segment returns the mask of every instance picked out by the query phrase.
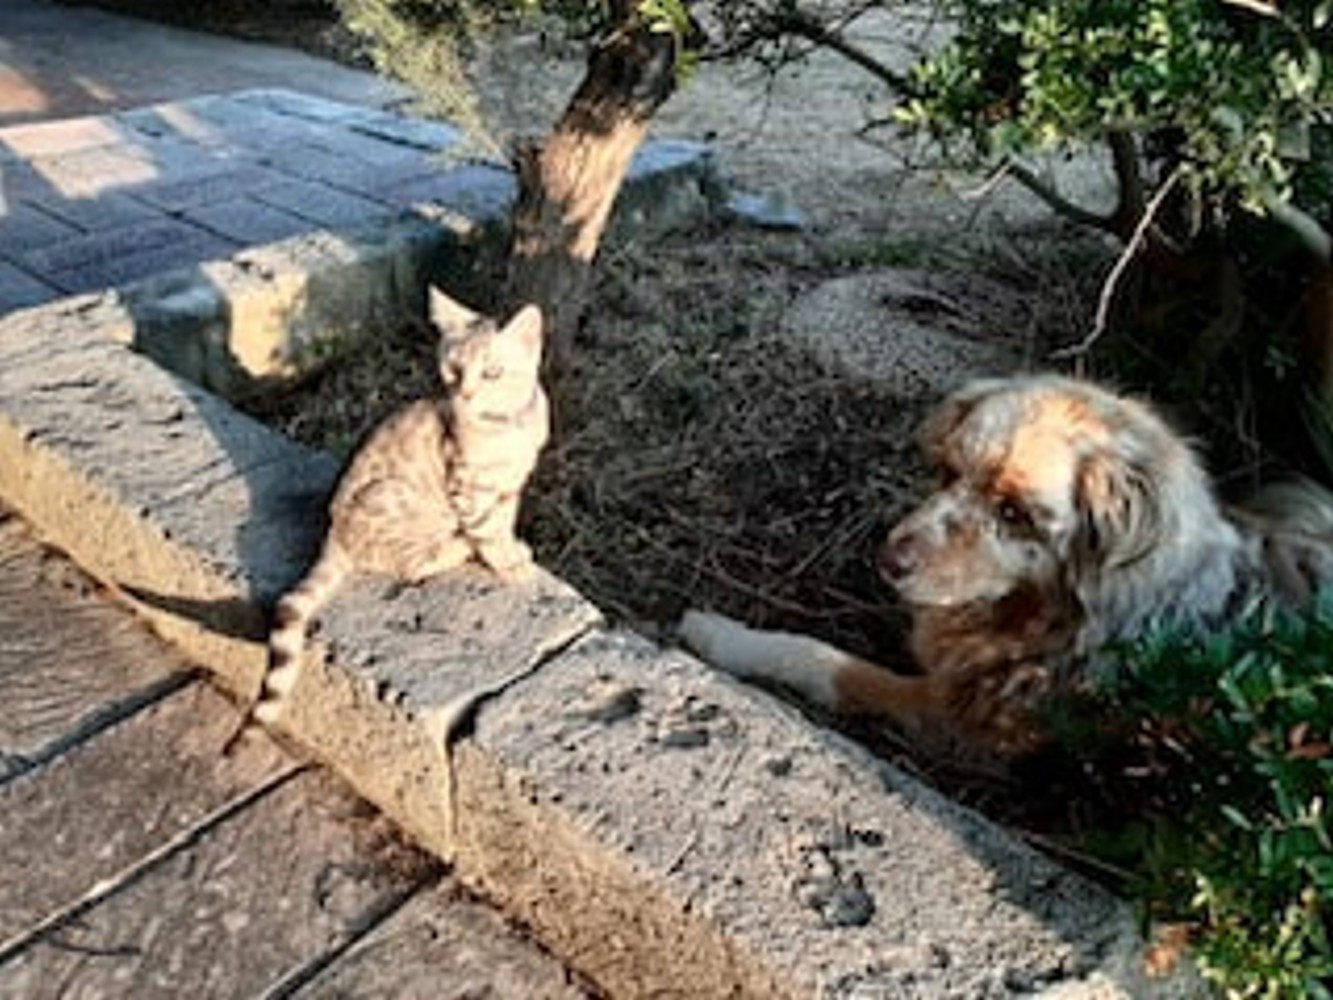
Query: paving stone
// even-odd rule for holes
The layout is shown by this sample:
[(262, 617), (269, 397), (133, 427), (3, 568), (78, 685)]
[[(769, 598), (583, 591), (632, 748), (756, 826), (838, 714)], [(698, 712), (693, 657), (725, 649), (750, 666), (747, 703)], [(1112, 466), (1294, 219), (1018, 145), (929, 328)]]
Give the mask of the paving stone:
[(363, 106), (330, 100), (306, 93), (280, 88), (264, 88), (233, 94), (232, 99), (238, 104), (262, 108), (283, 115), (326, 124), (344, 124), (354, 122), (372, 115), (373, 111)]
[(387, 114), (378, 114), (363, 117), (352, 122), (351, 126), (355, 131), (392, 140), (399, 143), (430, 151), (444, 151), (462, 142), (465, 136), (462, 130), (447, 123)]
[(56, 245), (23, 254), (22, 259), (27, 266), (41, 273), (51, 273), (89, 265), (113, 262), (134, 255), (177, 245), (198, 234), (199, 230), (177, 220), (164, 218), (156, 218), (139, 223), (64, 241)]
[(330, 967), (293, 995), (297, 1000), (319, 998), (383, 997), (398, 1000), (477, 1000), (484, 997), (500, 1000), (578, 1000), (590, 995), (572, 981), (561, 966), (510, 927), (491, 910), (462, 896), (454, 885), (448, 884), (417, 896)]
[(409, 897), (429, 875), (429, 868), (415, 853), (392, 842), (392, 832), (323, 772), (307, 772), (202, 832), (197, 842), (166, 858), (67, 925), (55, 929), (0, 968), (0, 981), (18, 997), (48, 996), (56, 983), (61, 997), (85, 999), (117, 996), (139, 1000), (287, 995), (288, 984), (307, 975)]
[(205, 228), (240, 245), (251, 245), (275, 242), (310, 230), (312, 222), (272, 206), (247, 198), (239, 198), (201, 206), (186, 211), (182, 217), (187, 221)]
[(333, 189), (317, 182), (291, 179), (268, 186), (254, 192), (254, 197), (264, 203), (284, 210), (324, 226), (333, 227), (348, 227), (393, 215), (396, 211), (385, 204)]
[(426, 203), (457, 210), (476, 223), (487, 223), (506, 219), (517, 194), (517, 185), (512, 173), (499, 167), (485, 164), (471, 164), (451, 169), (439, 175), (387, 187), (381, 196), (406, 208)]
[(23, 252), (43, 247), (80, 234), (80, 230), (22, 202), (16, 202), (0, 208), (0, 257), (12, 258)]
[(61, 293), (56, 287), (40, 280), (23, 270), (4, 261), (0, 261), (0, 316), (18, 309), (37, 305), (59, 297)]
[(432, 156), (419, 153), (392, 164), (376, 166), (337, 155), (323, 146), (312, 143), (294, 143), (264, 153), (264, 162), (286, 174), (374, 197), (387, 186), (436, 175), (441, 169), (439, 162)]
[[(11, 938), (78, 901), (101, 882), (111, 879), (152, 851), (196, 825), (215, 810), (279, 772), (289, 761), (268, 740), (250, 739), (229, 757), (219, 752), (238, 721), (236, 709), (206, 683), (198, 682), (139, 712), (42, 767), (0, 787), (0, 881), (7, 889), (0, 896), (0, 943)], [(11, 972), (0, 967), (0, 983), (12, 982)], [(165, 648), (158, 654), (169, 663), (177, 659)]]
[(237, 244), (208, 232), (200, 230), (168, 245), (116, 259), (101, 260), (49, 273), (50, 280), (68, 293), (76, 293), (120, 286), (196, 262), (222, 259), (228, 256), (237, 248)]
[(29, 766), (51, 757), (81, 737), (162, 693), (191, 669), (179, 655), (148, 634), (139, 620), (125, 610), (112, 606), (93, 583), (63, 558), (42, 548), (19, 518), (0, 509), (0, 705), (0, 784)]
[(260, 191), (271, 185), (283, 183), (283, 179), (277, 174), (258, 165), (241, 163), (219, 168), (215, 167), (212, 172), (184, 179), (160, 181), (142, 186), (134, 191), (135, 197), (168, 212), (178, 212), (193, 207), (230, 200)]
[(126, 131), (112, 119), (90, 116), (39, 123), (8, 126), (0, 130), (0, 145), (8, 156), (28, 159), (66, 154), (118, 144), (127, 138)]
[(43, 181), (54, 194), (66, 199), (94, 199), (104, 194), (140, 188), (153, 182), (160, 176), (161, 170), (146, 153), (124, 143), (113, 146), (88, 149), (33, 161)]
[(162, 213), (122, 192), (104, 193), (96, 198), (65, 198), (50, 189), (44, 191), (24, 193), (23, 199), (40, 209), (86, 232), (93, 233), (160, 219)]

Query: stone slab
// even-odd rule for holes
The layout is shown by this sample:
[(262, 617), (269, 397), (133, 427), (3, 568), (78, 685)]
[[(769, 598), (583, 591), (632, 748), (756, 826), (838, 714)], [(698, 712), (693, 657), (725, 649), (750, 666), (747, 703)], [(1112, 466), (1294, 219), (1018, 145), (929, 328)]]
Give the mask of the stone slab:
[(0, 783), (58, 753), (86, 735), (119, 718), (179, 683), (191, 669), (176, 652), (154, 639), (134, 616), (109, 604), (90, 580), (61, 557), (42, 547), (18, 518), (0, 509), (0, 705)]
[[(592, 636), (480, 710), (475, 736), (458, 750), (459, 863), (490, 898), (519, 914), (558, 954), (579, 955), (582, 967), (613, 995), (965, 998), (1052, 995), (1067, 997), (1152, 996), (1152, 989), (1135, 971), (1138, 942), (1133, 918), (1125, 904), (834, 734), (818, 729), (772, 699), (628, 633)], [(654, 956), (664, 950), (682, 959), (666, 965)]]
[(129, 256), (175, 245), (197, 234), (197, 230), (176, 220), (159, 218), (150, 218), (138, 223), (122, 226), (103, 232), (86, 235), (22, 254), (22, 260), (32, 270), (43, 273), (64, 271), (79, 267), (121, 260)]
[(58, 297), (60, 293), (56, 288), (15, 266), (0, 259), (0, 314), (37, 305)]
[(238, 198), (193, 208), (183, 213), (183, 218), (195, 225), (199, 226), (241, 245), (263, 244), (281, 241), (308, 231), (310, 221), (275, 207), (247, 198)]
[(429, 869), (411, 851), (386, 840), (387, 829), (325, 773), (310, 770), (200, 833), (197, 841), (161, 860), (123, 888), (23, 950), (0, 970), (0, 980), (11, 996), (48, 996), (56, 983), (63, 998), (131, 997), (138, 1000), (286, 995), (292, 982), (301, 980), (394, 909), (421, 884)]
[(330, 229), (346, 229), (398, 214), (394, 208), (381, 202), (336, 189), (314, 181), (287, 179), (278, 183), (255, 191), (253, 196), (264, 204), (275, 207), (306, 219), (318, 226)]
[(500, 1000), (580, 1000), (592, 995), (572, 980), (568, 972), (488, 908), (466, 897), (451, 881), (414, 898), (326, 970), (294, 994), (295, 1000), (342, 997), (382, 997), (397, 1000), (474, 1000), (485, 997)]
[(79, 230), (50, 215), (22, 203), (16, 203), (8, 206), (0, 217), (0, 257), (14, 259), (16, 255), (52, 244), (79, 234)]
[[(269, 741), (253, 740), (229, 758), (218, 753), (236, 724), (236, 712), (223, 697), (203, 682), (198, 682), (74, 748), (70, 752), (0, 788), (0, 885), (0, 941), (5, 941), (84, 898), (87, 893), (202, 820), (212, 812), (277, 773), (287, 762)], [(0, 968), (0, 982), (10, 981), (10, 973)], [(170, 660), (174, 654), (164, 650), (158, 655)]]

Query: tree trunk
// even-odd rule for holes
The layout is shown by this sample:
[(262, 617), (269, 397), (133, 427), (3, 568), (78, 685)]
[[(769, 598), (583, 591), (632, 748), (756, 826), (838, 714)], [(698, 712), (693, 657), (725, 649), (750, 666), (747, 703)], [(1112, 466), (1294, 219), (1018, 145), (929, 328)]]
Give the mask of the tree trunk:
[(645, 135), (649, 119), (674, 90), (677, 40), (668, 32), (653, 31), (635, 14), (635, 2), (613, 3), (613, 29), (591, 50), (585, 76), (555, 128), (543, 141), (523, 143), (514, 155), (519, 188), (513, 219), (513, 239), (504, 299), (511, 307), (534, 302), (543, 309), (547, 333), (546, 368), (558, 374), (568, 369), (574, 338), (589, 295), (592, 265), (613, 204), (634, 154)]

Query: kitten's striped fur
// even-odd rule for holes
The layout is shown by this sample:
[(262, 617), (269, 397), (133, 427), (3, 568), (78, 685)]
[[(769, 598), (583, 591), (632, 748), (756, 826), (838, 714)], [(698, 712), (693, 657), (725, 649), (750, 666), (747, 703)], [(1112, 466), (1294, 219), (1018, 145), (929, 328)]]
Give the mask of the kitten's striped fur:
[(542, 344), (541, 313), (528, 305), (502, 327), (431, 289), (430, 316), (441, 336), (440, 370), (447, 392), (442, 400), (418, 400), (395, 413), (372, 433), (345, 470), (329, 506), (330, 524), (320, 556), (303, 579), (276, 604), (269, 644), (269, 666), (252, 717), (262, 723), (275, 721), (298, 677), (309, 625), (349, 576), (365, 571), (413, 584), (456, 567), (474, 556), (504, 578), (519, 578), (532, 570), (532, 553), (513, 533), (522, 490), (549, 432), (548, 402), (538, 379)]

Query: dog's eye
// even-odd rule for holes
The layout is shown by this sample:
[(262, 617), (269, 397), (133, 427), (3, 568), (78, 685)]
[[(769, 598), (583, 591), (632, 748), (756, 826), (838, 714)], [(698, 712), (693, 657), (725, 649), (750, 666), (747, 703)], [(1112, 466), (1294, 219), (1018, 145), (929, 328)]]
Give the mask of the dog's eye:
[(1025, 507), (1012, 497), (1000, 497), (997, 501), (995, 507), (996, 516), (1005, 524), (1012, 527), (1027, 528), (1033, 526), (1031, 516)]

